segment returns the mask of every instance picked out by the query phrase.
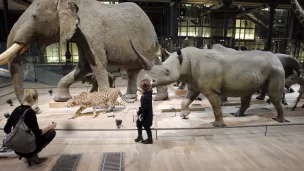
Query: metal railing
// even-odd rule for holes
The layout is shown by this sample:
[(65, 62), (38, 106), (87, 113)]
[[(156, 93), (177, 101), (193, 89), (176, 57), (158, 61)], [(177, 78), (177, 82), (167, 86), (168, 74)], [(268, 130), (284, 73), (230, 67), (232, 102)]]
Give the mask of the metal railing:
[[(173, 130), (202, 130), (221, 129), (226, 129), (245, 128), (250, 128), (261, 127), (265, 127), (265, 131), (264, 136), (267, 136), (268, 128), (269, 127), (273, 127), (292, 126), (304, 126), (304, 123), (295, 123), (293, 124), (277, 124), (259, 125), (251, 125), (237, 126), (219, 127), (192, 127), (184, 128), (186, 127), (180, 128), (151, 128), (151, 130), (155, 130), (156, 136), (155, 136), (157, 141), (158, 139), (158, 131)], [(54, 129), (57, 131), (96, 131), (137, 131), (137, 128), (123, 129), (69, 129), (63, 128), (65, 129)], [(3, 128), (0, 128), (0, 130), (3, 130)]]

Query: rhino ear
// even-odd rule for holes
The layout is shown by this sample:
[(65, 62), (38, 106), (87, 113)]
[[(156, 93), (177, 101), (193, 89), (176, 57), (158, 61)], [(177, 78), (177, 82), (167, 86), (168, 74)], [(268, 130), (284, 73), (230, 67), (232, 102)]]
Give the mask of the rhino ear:
[(177, 49), (177, 54), (178, 56), (177, 57), (181, 66), (183, 59), (182, 53), (180, 48)]
[(181, 49), (179, 47), (177, 50), (177, 54), (180, 56), (182, 53), (181, 54)]

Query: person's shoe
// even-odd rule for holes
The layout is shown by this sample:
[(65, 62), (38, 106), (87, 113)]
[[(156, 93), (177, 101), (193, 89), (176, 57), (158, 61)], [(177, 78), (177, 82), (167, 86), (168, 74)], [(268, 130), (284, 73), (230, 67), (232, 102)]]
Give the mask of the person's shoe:
[(142, 137), (138, 137), (133, 141), (138, 142), (144, 141), (143, 140), (143, 138)]
[(153, 144), (153, 139), (145, 139), (147, 140), (143, 140), (142, 143), (145, 144)]
[(35, 164), (40, 164), (46, 161), (48, 159), (46, 158), (40, 158), (36, 155), (30, 158), (27, 158), (28, 166), (32, 166), (33, 162)]

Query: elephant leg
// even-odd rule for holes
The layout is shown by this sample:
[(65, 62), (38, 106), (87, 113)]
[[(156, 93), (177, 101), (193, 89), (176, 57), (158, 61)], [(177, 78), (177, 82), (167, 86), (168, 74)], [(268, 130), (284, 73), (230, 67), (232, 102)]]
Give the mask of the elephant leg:
[(228, 100), (228, 97), (225, 97), (221, 96), (221, 103), (223, 107)]
[(92, 48), (91, 47), (91, 51), (93, 55), (91, 55), (91, 58), (95, 61), (89, 60), (90, 67), (93, 72), (94, 75), (98, 84), (98, 87), (99, 91), (100, 91), (105, 88), (109, 88), (110, 86), (109, 87), (108, 73), (106, 68), (107, 64), (107, 60), (105, 51), (102, 48), (97, 50)]
[(108, 78), (109, 84), (111, 88), (115, 88), (115, 79), (109, 72), (108, 74)]
[(170, 97), (168, 97), (168, 92), (167, 88), (168, 90), (167, 86), (158, 86), (160, 87), (156, 87), (157, 91), (157, 93), (153, 99), (155, 101), (159, 101), (166, 100)]
[(297, 105), (301, 98), (301, 97), (304, 93), (304, 92), (301, 92), (298, 96), (295, 104), (292, 108), (291, 110), (294, 111)]
[(58, 86), (57, 92), (54, 98), (54, 101), (59, 102), (65, 102), (73, 97), (70, 95), (69, 88), (71, 85), (90, 72), (89, 70), (83, 69), (78, 68), (80, 67), (75, 67), (74, 70), (65, 76), (59, 81)]
[(249, 96), (241, 97), (241, 106), (239, 110), (235, 113), (233, 114), (235, 117), (244, 116), (245, 111), (250, 107), (250, 103), (252, 95)]
[(259, 100), (264, 100), (267, 92), (268, 90), (268, 82), (266, 82), (262, 87), (260, 91), (260, 95), (255, 98)]
[(98, 90), (98, 83), (94, 81), (93, 83), (92, 81), (92, 87), (90, 91), (92, 93), (93, 92), (97, 92)]
[[(92, 85), (92, 87), (90, 91), (91, 92), (97, 92), (98, 90), (98, 83), (96, 79), (92, 79), (91, 81)], [(114, 83), (114, 77), (109, 73), (108, 72), (108, 77), (109, 85), (111, 88), (115, 88)]]
[[(154, 101), (158, 101), (167, 100), (169, 96), (168, 95), (168, 90), (167, 86), (158, 86), (160, 87), (156, 87), (157, 91), (157, 93), (153, 99)], [(157, 65), (161, 65), (162, 63), (158, 57), (155, 57), (155, 59), (154, 64)]]
[(223, 120), (222, 108), (221, 103), (221, 99), (219, 95), (215, 94), (208, 94), (206, 97), (209, 101), (213, 109), (214, 114), (215, 118), (215, 122), (214, 120), (213, 125), (215, 127), (222, 127), (226, 126), (226, 125)]
[(279, 76), (275, 77), (273, 77), (269, 82), (268, 91), (268, 95), (278, 114), (277, 119), (278, 122), (284, 122), (286, 121), (284, 117), (284, 112), (283, 107), (281, 101), (284, 89), (284, 85), (281, 85), (281, 78), (278, 78)]
[(140, 71), (141, 70), (127, 70), (128, 78), (128, 84), (127, 91), (125, 95), (126, 98), (129, 99), (135, 99), (137, 96), (137, 78)]
[(199, 96), (200, 92), (194, 92), (188, 89), (186, 94), (186, 98), (182, 101), (181, 106), (181, 112), (180, 116), (184, 118), (190, 114), (189, 105)]

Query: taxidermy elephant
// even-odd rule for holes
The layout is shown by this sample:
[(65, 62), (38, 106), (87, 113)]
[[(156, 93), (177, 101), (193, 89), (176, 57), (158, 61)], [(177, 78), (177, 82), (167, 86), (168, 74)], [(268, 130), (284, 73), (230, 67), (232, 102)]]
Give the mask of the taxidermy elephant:
[(285, 83), (283, 66), (277, 57), (273, 53), (260, 51), (241, 51), (232, 54), (227, 52), (225, 53), (209, 49), (200, 49), (193, 47), (187, 47), (172, 53), (168, 59), (161, 65), (154, 65), (138, 51), (131, 41), (131, 46), (145, 66), (153, 86), (162, 86), (170, 84), (179, 80), (187, 83), (187, 86), (189, 90), (185, 100), (181, 104), (182, 110), (181, 117), (186, 117), (190, 112), (188, 109), (189, 106), (197, 97), (201, 93), (208, 99), (212, 106), (214, 112), (215, 120), (212, 126), (225, 126), (223, 119), (221, 101), (220, 96), (237, 97), (241, 97), (241, 107), (237, 114), (242, 115), (248, 109), (252, 95), (261, 87), (266, 84), (268, 87), (268, 94), (278, 114), (277, 119), (280, 122), (285, 122), (284, 113), (281, 101)]
[[(116, 4), (104, 4), (95, 0), (35, 0), (14, 25), (8, 37), (7, 45), (8, 50), (0, 55), (0, 65), (9, 63), (9, 67), (12, 77), (15, 92), (20, 103), (24, 92), (21, 77), (21, 67), (20, 58), (16, 58), (16, 54), (24, 52), (30, 43), (38, 42), (41, 50), (44, 50), (46, 46), (59, 42), (61, 46), (68, 41), (76, 43), (79, 51), (79, 61), (74, 70), (60, 80), (56, 96), (54, 98), (55, 101), (66, 101), (71, 98), (69, 91), (70, 85), (77, 81), (80, 81), (87, 73), (93, 73), (96, 77), (99, 89), (108, 88), (109, 84), (107, 73), (106, 66), (111, 66), (122, 69), (126, 69), (129, 77), (126, 98), (135, 98), (137, 90), (137, 76), (141, 69), (144, 69), (142, 64), (130, 47), (129, 40), (132, 38), (139, 51), (145, 55), (148, 60), (155, 62), (155, 64), (162, 64), (156, 54), (158, 42), (155, 30), (150, 20), (144, 11), (137, 5), (131, 2)], [(167, 87), (158, 87), (158, 93), (154, 99), (155, 100), (167, 99)]]

